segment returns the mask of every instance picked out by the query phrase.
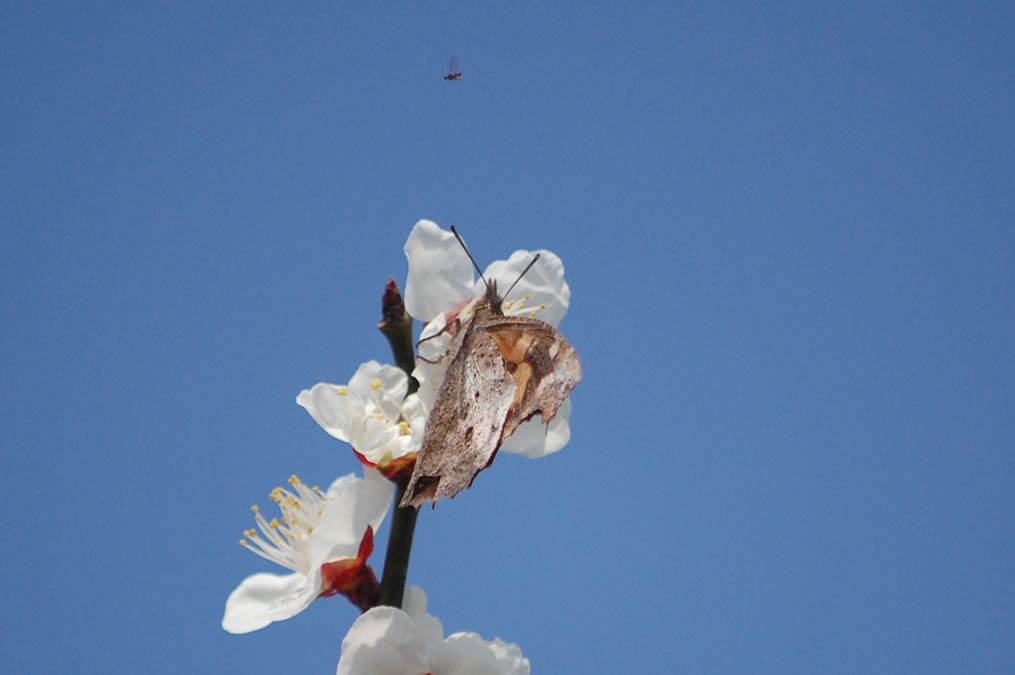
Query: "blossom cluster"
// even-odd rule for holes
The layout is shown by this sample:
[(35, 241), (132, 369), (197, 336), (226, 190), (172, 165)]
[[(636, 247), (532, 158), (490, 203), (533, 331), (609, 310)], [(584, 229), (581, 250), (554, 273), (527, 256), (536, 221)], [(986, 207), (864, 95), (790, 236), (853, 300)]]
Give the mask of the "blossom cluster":
[[(244, 579), (228, 598), (221, 626), (231, 633), (247, 633), (295, 616), (318, 598), (342, 594), (363, 611), (343, 640), (337, 674), (380, 673), (529, 673), (529, 665), (518, 646), (495, 639), (488, 642), (475, 633), (454, 633), (446, 638), (440, 621), (427, 613), (427, 596), (416, 586), (406, 588), (401, 608), (378, 605), (378, 581), (368, 560), (374, 548), (374, 539), (393, 503), (393, 482), (404, 484), (412, 470), (448, 359), (441, 358), (452, 339), (446, 328), (455, 318), (467, 321), (486, 291), (486, 280), (474, 276), (472, 262), (455, 235), (424, 219), (414, 226), (404, 247), (409, 266), (404, 301), (406, 313), (425, 323), (418, 345), (419, 355), (413, 375), (419, 389), (410, 394), (410, 378), (402, 369), (374, 361), (364, 362), (344, 385), (321, 382), (300, 392), (296, 400), (328, 434), (350, 446), (363, 471), (362, 478), (350, 473), (337, 479), (324, 491), (291, 477), (287, 488), (276, 488), (270, 495), (281, 513), (270, 519), (253, 506), (255, 527), (245, 532), (241, 544), (252, 552), (288, 570), (288, 574), (257, 573)], [(505, 315), (534, 316), (555, 326), (565, 315), (571, 297), (560, 259), (549, 250), (517, 252), (486, 267), (485, 279), (519, 280), (502, 306)], [(548, 425), (537, 419), (523, 423), (499, 449), (536, 459), (559, 450), (568, 442), (570, 401), (566, 401)], [(538, 253), (538, 264), (526, 269)]]

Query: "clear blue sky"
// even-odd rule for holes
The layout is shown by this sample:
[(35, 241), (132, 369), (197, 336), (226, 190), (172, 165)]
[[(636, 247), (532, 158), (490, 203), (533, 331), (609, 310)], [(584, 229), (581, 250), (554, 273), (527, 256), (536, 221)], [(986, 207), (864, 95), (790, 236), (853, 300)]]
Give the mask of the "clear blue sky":
[[(586, 377), (573, 396), (572, 441), (562, 453), (537, 461), (502, 455), (470, 491), (421, 515), (410, 572), (448, 631), (469, 630), (519, 643), (537, 673), (958, 673), (1015, 671), (1015, 11), (1013, 3), (584, 3), (568, 9), (537, 3), (288, 3), (278, 4), (23, 3), (0, 8), (0, 279), (5, 524), (0, 661), (3, 672), (332, 672), (355, 609), (338, 597), (251, 636), (229, 636), (218, 627), (227, 593), (245, 576), (269, 568), (236, 544), (256, 504), (292, 473), (320, 485), (357, 468), (346, 446), (327, 436), (295, 402), (297, 393), (319, 381), (346, 382), (361, 362), (390, 356), (375, 326), (384, 281), (406, 278), (402, 244), (419, 217), (459, 226), (482, 265), (520, 248), (554, 250), (564, 261), (573, 296), (562, 330), (582, 356)], [(464, 79), (445, 83), (440, 73), (454, 53)]]

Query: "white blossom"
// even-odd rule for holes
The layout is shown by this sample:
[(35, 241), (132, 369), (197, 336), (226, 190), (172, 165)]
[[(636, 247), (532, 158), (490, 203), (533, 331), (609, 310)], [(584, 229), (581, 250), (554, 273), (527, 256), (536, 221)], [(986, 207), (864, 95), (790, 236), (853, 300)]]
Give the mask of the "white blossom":
[(325, 493), (307, 486), (294, 476), (289, 489), (277, 488), (271, 494), (281, 512), (281, 518), (268, 520), (253, 506), (257, 528), (246, 531), (241, 544), (258, 555), (291, 571), (285, 575), (261, 573), (247, 577), (228, 597), (221, 626), (230, 633), (247, 633), (293, 616), (304, 610), (314, 599), (330, 590), (322, 586), (321, 566), (339, 561), (363, 561), (363, 544), (367, 536), (372, 547), (372, 537), (383, 521), (393, 498), (391, 484), (374, 469), (365, 468), (365, 481), (351, 474), (338, 478)]
[(442, 622), (427, 613), (427, 597), (419, 587), (406, 587), (402, 609), (391, 607), (374, 607), (356, 619), (342, 643), (342, 652), (336, 675), (514, 675), (530, 675), (530, 664), (517, 645), (505, 642), (498, 638), (488, 642), (476, 633), (458, 632), (444, 639)]
[(419, 451), (426, 419), (423, 408), (416, 394), (407, 396), (408, 378), (400, 368), (370, 361), (361, 365), (347, 385), (336, 385), (322, 382), (300, 392), (296, 400), (328, 434), (350, 444), (369, 463), (382, 468), (394, 460)]

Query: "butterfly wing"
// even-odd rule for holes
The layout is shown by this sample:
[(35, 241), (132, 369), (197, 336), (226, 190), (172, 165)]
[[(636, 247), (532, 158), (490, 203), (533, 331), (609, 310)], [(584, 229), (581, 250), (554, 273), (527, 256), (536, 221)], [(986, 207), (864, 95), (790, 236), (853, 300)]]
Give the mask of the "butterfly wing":
[(453, 357), (438, 391), (426, 424), (422, 446), (417, 457), (415, 466), (400, 506), (419, 506), (426, 501), (435, 501), (442, 497), (453, 497), (471, 485), (476, 475), (490, 464), (500, 444), (508, 412), (515, 398), (516, 380), (507, 369), (497, 342), (483, 330), (463, 330), (448, 350)]
[(487, 330), (496, 343), (516, 383), (513, 405), (507, 417), (501, 441), (510, 437), (520, 424), (540, 414), (545, 424), (552, 420), (560, 406), (582, 378), (581, 365), (575, 350), (554, 327), (542, 321), (527, 317), (504, 317), (491, 324)]

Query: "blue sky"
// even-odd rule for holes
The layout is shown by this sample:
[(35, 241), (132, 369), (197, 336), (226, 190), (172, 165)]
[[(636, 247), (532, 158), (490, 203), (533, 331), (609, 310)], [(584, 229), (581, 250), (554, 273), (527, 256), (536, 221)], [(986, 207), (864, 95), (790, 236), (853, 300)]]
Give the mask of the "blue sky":
[[(295, 402), (296, 393), (320, 381), (346, 382), (363, 360), (389, 358), (377, 328), (380, 292), (389, 275), (404, 283), (403, 242), (419, 217), (460, 227), (481, 265), (520, 249), (552, 249), (564, 259), (573, 302), (561, 329), (581, 355), (586, 377), (573, 395), (572, 440), (566, 450), (538, 462), (504, 455), (462, 496), (421, 514), (410, 572), (448, 631), (470, 630), (518, 643), (538, 673), (697, 672), (703, 673), (1010, 672), (1015, 669), (1015, 388), (1013, 276), (1015, 167), (1015, 8), (1009, 3), (587, 3), (569, 8), (538, 3), (327, 3), (250, 4), (8, 3), (0, 12), (0, 189), (4, 206), (0, 241), (6, 526), (1, 656), (5, 672), (332, 672), (355, 609), (341, 598), (320, 601), (296, 618), (244, 637), (218, 627), (226, 595), (244, 576), (269, 567), (235, 543), (251, 522), (248, 508), (293, 473), (320, 485), (358, 468), (346, 446), (327, 436)], [(440, 79), (450, 55), (460, 57), (462, 81)]]

